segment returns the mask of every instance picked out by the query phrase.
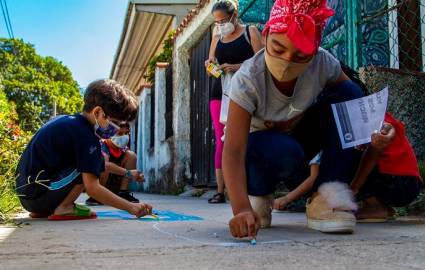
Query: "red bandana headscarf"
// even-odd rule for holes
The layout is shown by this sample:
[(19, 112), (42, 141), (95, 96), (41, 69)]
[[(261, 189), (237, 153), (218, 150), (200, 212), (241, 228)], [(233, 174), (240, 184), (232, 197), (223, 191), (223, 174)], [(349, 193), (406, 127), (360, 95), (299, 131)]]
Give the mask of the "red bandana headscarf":
[(294, 45), (304, 53), (309, 55), (316, 53), (321, 41), (323, 29), (328, 18), (334, 15), (335, 11), (327, 6), (327, 0), (276, 0), (271, 12), (269, 21), (267, 22), (263, 31), (263, 35), (267, 35), (269, 33), (286, 33), (288, 37), (294, 44)]

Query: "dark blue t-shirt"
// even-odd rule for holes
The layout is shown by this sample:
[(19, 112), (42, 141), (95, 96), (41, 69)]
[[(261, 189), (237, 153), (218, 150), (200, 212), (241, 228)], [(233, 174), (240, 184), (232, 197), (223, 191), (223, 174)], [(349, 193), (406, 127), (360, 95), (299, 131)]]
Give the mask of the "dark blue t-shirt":
[(105, 170), (104, 160), (101, 153), (101, 149), (99, 138), (95, 135), (93, 127), (87, 119), (79, 113), (75, 115), (70, 115), (60, 116), (46, 123), (33, 137), (22, 155), (18, 165), (16, 183), (17, 193), (28, 199), (35, 198), (47, 191), (51, 183), (59, 180), (71, 172), (84, 173), (91, 173), (99, 177), (101, 173)]

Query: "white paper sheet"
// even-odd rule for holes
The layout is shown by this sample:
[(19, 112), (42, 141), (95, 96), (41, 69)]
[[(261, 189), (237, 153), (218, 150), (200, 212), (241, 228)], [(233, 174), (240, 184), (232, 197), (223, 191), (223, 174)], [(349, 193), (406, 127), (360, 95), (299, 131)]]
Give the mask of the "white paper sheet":
[(380, 131), (383, 123), (387, 107), (388, 97), (388, 86), (379, 92), (365, 97), (340, 103), (332, 104), (332, 110), (337, 125), (338, 131), (343, 149), (344, 149), (371, 142), (371, 135), (375, 132)]

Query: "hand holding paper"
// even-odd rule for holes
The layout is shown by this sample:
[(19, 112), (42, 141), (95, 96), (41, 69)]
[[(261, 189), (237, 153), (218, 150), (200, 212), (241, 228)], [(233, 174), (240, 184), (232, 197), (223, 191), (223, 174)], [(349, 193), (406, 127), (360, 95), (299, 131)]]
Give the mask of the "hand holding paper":
[(371, 137), (373, 133), (380, 132), (382, 127), (387, 107), (388, 95), (388, 86), (386, 88), (374, 94), (357, 99), (340, 103), (332, 104), (332, 109), (343, 149), (371, 142)]

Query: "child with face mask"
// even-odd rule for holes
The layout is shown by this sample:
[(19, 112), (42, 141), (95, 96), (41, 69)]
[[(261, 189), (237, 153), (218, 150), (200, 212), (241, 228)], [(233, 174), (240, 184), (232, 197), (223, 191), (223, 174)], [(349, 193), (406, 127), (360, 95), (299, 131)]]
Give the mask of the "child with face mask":
[[(105, 160), (105, 170), (100, 177), (100, 182), (103, 186), (110, 187), (118, 196), (131, 202), (137, 203), (140, 201), (129, 192), (129, 181), (135, 181), (142, 182), (144, 179), (143, 173), (136, 169), (137, 157), (135, 153), (128, 149), (130, 126), (126, 121), (119, 124), (119, 128), (117, 134), (108, 139), (101, 140), (101, 147), (103, 156)], [(92, 206), (101, 205), (101, 203), (90, 197), (86, 200), (86, 204)], [(112, 187), (113, 183), (107, 183), (113, 180), (117, 179), (119, 183), (119, 190), (115, 191), (115, 187)]]
[(223, 157), (223, 172), (234, 215), (229, 224), (232, 235), (236, 237), (254, 237), (260, 227), (266, 228), (271, 225), (271, 212), (274, 192), (277, 184), (282, 181), (288, 186), (297, 187), (309, 176), (308, 162), (322, 150), (320, 169), (313, 185), (313, 195), (308, 204), (306, 213), (309, 227), (324, 232), (353, 232), (356, 221), (353, 211), (356, 207), (347, 184), (353, 179), (360, 155), (355, 149), (342, 149), (331, 110), (331, 104), (361, 97), (363, 93), (360, 87), (349, 79), (342, 70), (339, 61), (328, 52), (319, 46), (326, 21), (335, 12), (327, 6), (326, 0), (276, 0), (263, 32), (263, 38), (266, 48), (244, 63), (232, 79), (230, 95), (230, 104), (226, 127)]
[(222, 140), (223, 132), (228, 105), (228, 97), (230, 82), (233, 75), (240, 67), (243, 62), (251, 57), (263, 47), (261, 42), (260, 35), (256, 27), (241, 25), (238, 21), (237, 9), (235, 3), (227, 1), (218, 1), (213, 7), (212, 12), (215, 22), (216, 32), (212, 39), (210, 48), (209, 57), (205, 62), (205, 66), (208, 67), (210, 63), (215, 63), (219, 65), (219, 69), (223, 72), (220, 78), (213, 81), (213, 85), (210, 103), (210, 113), (214, 128), (216, 145), (215, 154), (215, 163), (217, 186), (217, 192), (213, 197), (209, 199), (209, 203), (225, 203), (224, 188), (224, 183), (222, 173), (222, 164), (221, 166), (223, 144)]
[(16, 173), (16, 190), (22, 205), (29, 212), (31, 217), (38, 218), (48, 217), (49, 220), (75, 220), (96, 218), (96, 214), (84, 206), (75, 204), (75, 201), (84, 190), (92, 197), (103, 204), (127, 211), (138, 217), (151, 214), (152, 206), (144, 203), (132, 203), (114, 194), (99, 183), (99, 179), (105, 168), (105, 162), (101, 152), (100, 139), (109, 139), (118, 132), (120, 121), (130, 121), (136, 117), (138, 108), (136, 96), (128, 90), (113, 80), (99, 80), (93, 82), (87, 87), (84, 97), (84, 106), (82, 112), (74, 115), (64, 115), (51, 120), (38, 130), (27, 146), (20, 159)]

